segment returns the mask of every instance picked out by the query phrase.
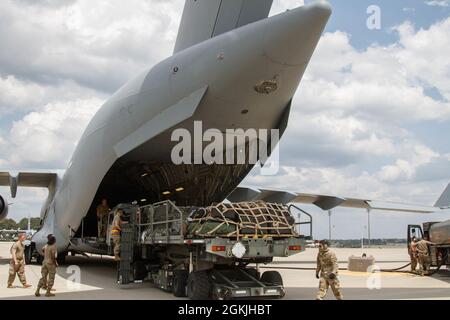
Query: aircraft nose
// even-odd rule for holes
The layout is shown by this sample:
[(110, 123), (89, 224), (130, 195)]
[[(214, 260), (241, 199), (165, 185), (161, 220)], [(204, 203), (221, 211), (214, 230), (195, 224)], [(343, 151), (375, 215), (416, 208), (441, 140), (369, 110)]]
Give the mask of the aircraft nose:
[(317, 2), (298, 8), (271, 18), (273, 22), (267, 25), (264, 47), (265, 54), (272, 61), (285, 65), (300, 65), (308, 63), (332, 12), (332, 9), (329, 3), (325, 1), (317, 1)]

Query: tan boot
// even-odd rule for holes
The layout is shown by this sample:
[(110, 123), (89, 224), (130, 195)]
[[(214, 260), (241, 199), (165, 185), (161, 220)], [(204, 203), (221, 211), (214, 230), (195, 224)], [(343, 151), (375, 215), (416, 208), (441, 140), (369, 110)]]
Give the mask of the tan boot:
[(23, 287), (24, 288), (26, 289), (32, 287), (30, 284), (24, 284)]
[(14, 288), (12, 284), (8, 284), (7, 288), (10, 289)]
[(45, 295), (47, 297), (55, 297), (55, 294), (51, 293), (51, 290), (47, 289), (47, 291)]

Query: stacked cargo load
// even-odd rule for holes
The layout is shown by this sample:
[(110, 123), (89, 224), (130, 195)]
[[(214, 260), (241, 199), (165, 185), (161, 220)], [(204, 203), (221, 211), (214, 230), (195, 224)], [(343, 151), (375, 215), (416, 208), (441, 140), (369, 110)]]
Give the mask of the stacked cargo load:
[(280, 204), (268, 203), (261, 201), (255, 202), (231, 203), (222, 203), (199, 209), (190, 215), (187, 231), (189, 237), (228, 237), (232, 238), (251, 237), (257, 238), (262, 237), (270, 237), (285, 238), (299, 236), (295, 229), (295, 220), (285, 205)]

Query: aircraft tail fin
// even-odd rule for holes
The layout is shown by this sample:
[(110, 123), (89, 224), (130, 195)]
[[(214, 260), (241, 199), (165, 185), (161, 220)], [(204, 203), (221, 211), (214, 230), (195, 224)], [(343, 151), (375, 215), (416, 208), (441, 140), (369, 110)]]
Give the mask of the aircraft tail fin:
[(450, 182), (440, 197), (437, 201), (434, 206), (440, 208), (450, 208)]
[(270, 12), (272, 6), (273, 0), (186, 0), (174, 52), (176, 53), (194, 45), (214, 37), (245, 25), (267, 18)]

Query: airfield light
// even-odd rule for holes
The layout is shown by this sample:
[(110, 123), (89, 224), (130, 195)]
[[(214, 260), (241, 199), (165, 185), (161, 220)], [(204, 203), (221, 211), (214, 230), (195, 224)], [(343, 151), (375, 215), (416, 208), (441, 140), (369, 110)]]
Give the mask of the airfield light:
[(141, 202), (146, 202), (148, 200), (146, 199), (141, 199)]
[(141, 175), (142, 179), (143, 178), (149, 175), (148, 174), (147, 172)]
[(180, 192), (184, 191), (184, 188), (182, 187), (180, 187), (176, 189), (176, 192)]
[(167, 191), (163, 192), (163, 195), (169, 195), (172, 193), (170, 191)]

